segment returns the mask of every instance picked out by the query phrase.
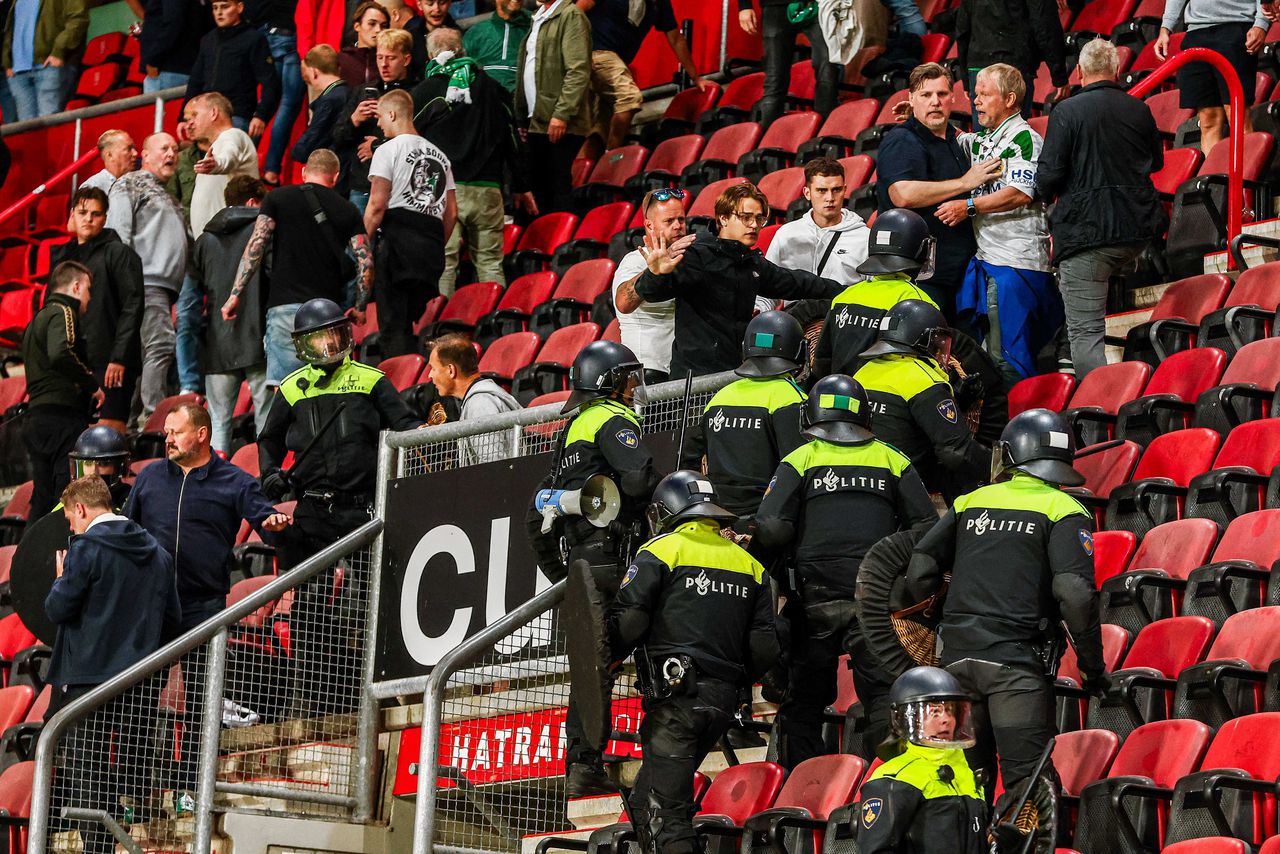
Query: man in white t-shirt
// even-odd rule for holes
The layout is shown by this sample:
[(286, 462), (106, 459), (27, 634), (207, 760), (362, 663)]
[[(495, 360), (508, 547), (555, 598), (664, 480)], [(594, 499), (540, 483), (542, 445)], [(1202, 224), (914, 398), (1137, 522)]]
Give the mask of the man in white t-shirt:
[[(629, 301), (627, 295), (635, 296), (633, 288), (622, 289), (623, 284), (632, 283), (647, 269), (647, 263), (640, 249), (635, 249), (622, 258), (616, 269), (612, 284), (613, 300), (619, 323), (622, 341), (644, 365), (646, 382), (651, 384), (668, 380), (675, 323), (675, 301), (647, 303), (637, 298)], [(642, 202), (646, 244), (652, 247), (658, 237), (671, 244), (686, 236), (685, 190), (665, 188), (648, 192)]]
[(416, 133), (413, 123), (414, 105), (408, 91), (394, 90), (383, 95), (378, 102), (378, 125), (388, 140), (375, 150), (369, 169), (370, 197), (364, 216), (366, 232), (375, 246), (375, 291), (383, 356), (388, 357), (417, 351), (411, 330), (429, 300), (438, 294), (438, 282), (444, 267), (444, 247), (456, 223), (457, 211), (454, 177), (449, 159), (440, 149)]
[(190, 222), (193, 237), (199, 237), (208, 221), (226, 206), (224, 195), (227, 184), (231, 177), (242, 175), (257, 178), (259, 174), (257, 149), (247, 133), (234, 127), (232, 123), (232, 108), (228, 99), (219, 93), (213, 92), (197, 96), (186, 104), (185, 113), (193, 141), (207, 154), (193, 166), (196, 174), (191, 203)]
[(974, 328), (987, 330), (986, 346), (1010, 384), (1037, 373), (1037, 356), (1055, 337), (1065, 318), (1061, 297), (1055, 285), (1050, 261), (1049, 230), (1045, 206), (1036, 196), (1036, 172), (1043, 139), (1019, 114), (1026, 87), (1022, 73), (1002, 62), (984, 68), (977, 74), (974, 99), (981, 131), (959, 135), (958, 144), (974, 164), (998, 158), (1002, 167), (996, 178), (972, 191), (969, 198), (947, 201), (937, 208), (938, 219), (950, 225), (971, 217), (978, 247), (957, 297), (957, 312), (976, 314)]

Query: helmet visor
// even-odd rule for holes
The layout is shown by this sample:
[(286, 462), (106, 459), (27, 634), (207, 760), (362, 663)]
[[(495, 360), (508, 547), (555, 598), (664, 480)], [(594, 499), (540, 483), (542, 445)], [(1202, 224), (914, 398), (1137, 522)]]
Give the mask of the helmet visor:
[(928, 331), (925, 346), (926, 351), (944, 370), (949, 363), (952, 347), (953, 333), (949, 328), (941, 327), (936, 327)]
[(976, 743), (972, 722), (970, 702), (966, 700), (934, 700), (922, 699), (894, 707), (892, 722), (895, 735), (919, 746), (942, 749), (969, 749)]
[(636, 392), (645, 385), (644, 366), (638, 363), (625, 364), (619, 368), (620, 375), (618, 385), (622, 399), (629, 407), (632, 403)]
[(917, 282), (928, 280), (933, 276), (935, 271), (936, 251), (936, 238), (931, 236), (925, 240), (925, 249), (921, 267), (914, 277)]
[(69, 457), (70, 471), (72, 479), (95, 475), (101, 478), (110, 486), (117, 482), (120, 478), (123, 470), (127, 465), (127, 457), (89, 458), (83, 458)]
[(343, 360), (353, 349), (352, 324), (348, 321), (297, 334), (293, 338), (296, 353), (299, 359), (310, 364), (329, 364)]
[(991, 457), (989, 482), (996, 483), (1004, 473), (1014, 464), (1010, 454), (1008, 442), (997, 441), (991, 450)]

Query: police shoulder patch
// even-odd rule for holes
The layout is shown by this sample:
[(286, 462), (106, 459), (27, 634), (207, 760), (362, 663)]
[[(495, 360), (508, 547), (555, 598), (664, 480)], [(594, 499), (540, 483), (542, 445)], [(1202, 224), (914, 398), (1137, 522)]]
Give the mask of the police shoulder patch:
[(878, 819), (883, 809), (883, 802), (881, 798), (869, 798), (862, 804), (861, 813), (861, 819), (863, 827), (868, 829), (872, 827)]
[(1094, 552), (1094, 544), (1093, 535), (1088, 531), (1081, 528), (1078, 532), (1078, 537), (1081, 545), (1086, 555), (1093, 556)]
[(623, 578), (620, 584), (620, 587), (625, 587), (631, 582), (638, 573), (639, 568), (637, 564), (631, 564)]
[(638, 447), (640, 440), (636, 431), (628, 427), (617, 432), (615, 436), (618, 442), (629, 448), (634, 448)]
[(940, 402), (937, 407), (939, 414), (950, 423), (957, 423), (958, 417), (958, 409), (953, 399), (948, 398)]
[(776, 485), (777, 481), (777, 477), (775, 474), (770, 480), (765, 490), (764, 497), (767, 497)]

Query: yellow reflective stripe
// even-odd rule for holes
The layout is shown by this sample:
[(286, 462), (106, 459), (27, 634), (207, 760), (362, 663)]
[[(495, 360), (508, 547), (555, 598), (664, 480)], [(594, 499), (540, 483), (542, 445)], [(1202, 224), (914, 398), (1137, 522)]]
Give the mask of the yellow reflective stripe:
[(936, 303), (905, 274), (883, 274), (866, 281), (854, 283), (832, 300), (832, 307), (843, 304), (860, 305), (875, 309), (887, 310), (907, 299), (917, 299), (937, 307)]
[(601, 399), (584, 405), (571, 423), (567, 432), (565, 441), (566, 445), (583, 441), (590, 442), (595, 440), (597, 433), (606, 422), (616, 416), (621, 416), (639, 427), (640, 419), (634, 412), (619, 402), (607, 399)]
[(910, 464), (910, 460), (893, 447), (878, 440), (856, 445), (839, 445), (815, 439), (792, 452), (783, 461), (803, 475), (810, 469), (825, 466), (860, 466), (886, 469), (898, 477)]
[[(369, 394), (384, 374), (380, 370), (348, 358), (325, 383), (323, 369), (310, 365), (305, 365), (288, 375), (280, 386), (280, 392), (291, 407), (304, 398), (312, 398), (330, 394), (344, 394), (348, 393)], [(300, 381), (306, 380), (305, 387)]]
[(717, 392), (707, 405), (707, 409), (718, 406), (750, 407), (763, 408), (770, 412), (805, 400), (806, 396), (790, 376), (763, 378), (745, 378), (737, 380)]
[(959, 497), (954, 504), (957, 515), (971, 508), (1018, 510), (1041, 513), (1054, 522), (1071, 515), (1090, 516), (1084, 507), (1071, 496), (1055, 487), (1029, 475), (1017, 475), (1011, 480), (983, 487)]
[(666, 535), (653, 539), (641, 547), (641, 552), (647, 552), (665, 564), (671, 570), (681, 566), (694, 566), (749, 575), (758, 583), (763, 579), (764, 567), (742, 548), (720, 536), (718, 525), (714, 522), (694, 520), (682, 524)]
[(891, 394), (909, 400), (940, 383), (949, 384), (948, 377), (931, 360), (896, 354), (877, 357), (873, 359), (856, 372), (854, 376), (867, 390)]

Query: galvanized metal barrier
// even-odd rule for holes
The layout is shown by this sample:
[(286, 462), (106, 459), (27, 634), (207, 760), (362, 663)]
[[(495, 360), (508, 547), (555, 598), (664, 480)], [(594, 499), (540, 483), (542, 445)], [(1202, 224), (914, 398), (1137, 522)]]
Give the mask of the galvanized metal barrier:
[(234, 811), (322, 819), (363, 820), (372, 808), (376, 709), (366, 693), (372, 620), (373, 545), (383, 525), (375, 519), (108, 682), (69, 702), (46, 724), (38, 743), (27, 854), (55, 851), (110, 854), (124, 824), (139, 847), (154, 850), (209, 852), (216, 812)]
[[(565, 751), (564, 712), (570, 691), (564, 634), (559, 629), (558, 605), (563, 595), (563, 582), (550, 587), (467, 640), (444, 657), (428, 675), (372, 684), (374, 698), (422, 696), (424, 701), (413, 852), (518, 852), (523, 836), (568, 828), (562, 772)], [(380, 469), (394, 477), (430, 476), (431, 472), (550, 452), (567, 421), (556, 404), (483, 419), (385, 435)], [(673, 381), (639, 390), (637, 404), (645, 434), (680, 429), (685, 382)], [(613, 688), (616, 741), (609, 750), (625, 754), (632, 748), (639, 717), (639, 699), (631, 667), (626, 667)], [(728, 372), (694, 379), (688, 411), (688, 425), (697, 423), (711, 395), (736, 377)], [(387, 477), (379, 482), (378, 515), (384, 515)], [(660, 470), (673, 469), (676, 460), (658, 460)]]

